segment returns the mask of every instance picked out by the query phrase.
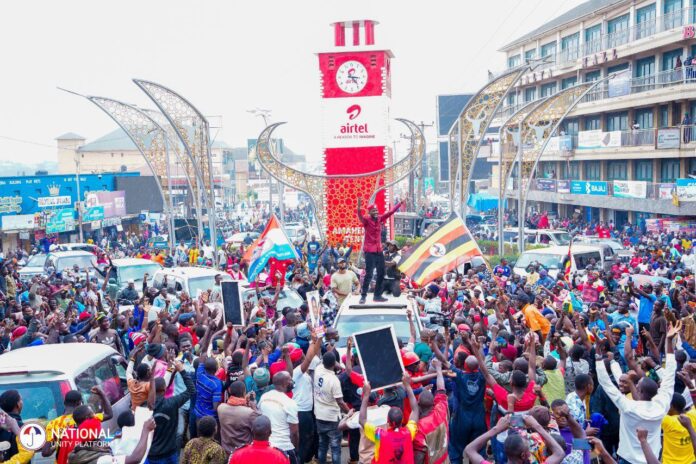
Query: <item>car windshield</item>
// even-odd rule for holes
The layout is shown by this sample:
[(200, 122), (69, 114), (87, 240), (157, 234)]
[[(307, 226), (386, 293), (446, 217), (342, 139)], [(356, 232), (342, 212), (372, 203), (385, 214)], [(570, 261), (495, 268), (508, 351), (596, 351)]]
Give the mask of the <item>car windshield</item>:
[(47, 255), (43, 254), (38, 254), (30, 257), (26, 264), (26, 267), (43, 267), (46, 260)]
[[(410, 337), (410, 329), (408, 320), (405, 314), (359, 314), (355, 315), (340, 315), (335, 324), (340, 336), (339, 342), (336, 344), (340, 347), (345, 347), (348, 336), (357, 332), (380, 327), (387, 325), (393, 325), (396, 335), (403, 343), (407, 343)], [(416, 324), (416, 337), (418, 340), (419, 334), (419, 330)]]
[(147, 273), (152, 277), (156, 271), (160, 269), (159, 265), (155, 263), (148, 263), (146, 264), (141, 264), (126, 266), (120, 266), (117, 268), (117, 272), (120, 283), (125, 283), (132, 278), (135, 281), (142, 281), (145, 273)]
[[(214, 288), (215, 284), (215, 275), (208, 276), (198, 277), (188, 279), (188, 292), (191, 297), (196, 297), (201, 293)], [(232, 279), (228, 274), (221, 273), (222, 280), (227, 281)]]
[(23, 403), (21, 414), (22, 420), (38, 419), (42, 421), (50, 421), (63, 414), (64, 410), (63, 401), (63, 397), (61, 393), (60, 384), (58, 381), (46, 381), (44, 382), (24, 382), (8, 383), (0, 385), (0, 394), (9, 390), (17, 390), (21, 396)]
[(92, 255), (82, 255), (78, 256), (69, 256), (61, 257), (56, 260), (56, 271), (62, 271), (68, 268), (72, 268), (75, 264), (81, 269), (86, 269), (91, 267), (95, 257)]
[[(299, 308), (304, 302), (297, 292), (288, 288), (285, 288), (280, 291), (277, 308), (281, 310), (286, 307)], [(252, 301), (255, 303), (258, 301), (254, 289), (248, 290), (244, 293), (244, 301)], [(275, 291), (266, 290), (261, 292), (261, 296), (272, 299), (275, 295)]]
[(525, 269), (532, 263), (538, 263), (547, 269), (559, 269), (560, 267), (563, 256), (559, 255), (536, 253), (531, 252), (529, 253), (523, 253), (516, 262), (515, 267)]
[(571, 236), (566, 232), (553, 232), (555, 233), (551, 233), (558, 245), (567, 245), (569, 244), (571, 240)]

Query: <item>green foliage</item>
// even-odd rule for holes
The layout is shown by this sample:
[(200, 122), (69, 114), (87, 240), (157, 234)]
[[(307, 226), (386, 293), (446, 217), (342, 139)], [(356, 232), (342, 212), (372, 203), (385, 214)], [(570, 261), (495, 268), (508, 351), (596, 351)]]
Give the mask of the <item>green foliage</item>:
[(420, 237), (416, 237), (414, 238), (406, 236), (400, 235), (395, 235), (394, 240), (398, 243), (399, 247), (399, 248), (403, 248), (405, 246), (410, 246), (414, 244), (419, 240), (420, 240)]

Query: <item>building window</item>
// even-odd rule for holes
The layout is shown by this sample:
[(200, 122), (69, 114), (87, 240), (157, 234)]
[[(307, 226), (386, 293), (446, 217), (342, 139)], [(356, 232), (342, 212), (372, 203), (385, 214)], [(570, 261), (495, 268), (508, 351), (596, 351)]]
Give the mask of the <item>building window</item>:
[(562, 61), (567, 61), (576, 60), (579, 55), (579, 33), (575, 33), (565, 37), (561, 38)]
[(635, 111), (635, 120), (638, 125), (640, 129), (651, 129), (654, 127), (653, 108), (642, 108), (644, 109), (639, 109)]
[(586, 55), (599, 52), (601, 49), (601, 23), (596, 25), (585, 29), (585, 53)]
[(655, 57), (653, 56), (637, 60), (635, 68), (635, 78), (632, 87), (632, 92), (640, 92), (653, 89), (655, 82)]
[(674, 50), (664, 53), (662, 57), (662, 65), (661, 70), (664, 71), (674, 70), (677, 62), (677, 58), (683, 54), (683, 48), (679, 48)]
[(541, 46), (541, 58), (543, 58), (549, 56), (554, 56), (556, 52), (556, 42), (554, 41), (549, 43), (548, 43)]
[(516, 104), (517, 100), (517, 95), (515, 92), (511, 92), (507, 97), (508, 102), (508, 106), (513, 106)]
[(687, 174), (690, 175), (696, 175), (696, 158), (693, 157), (689, 159)]
[(573, 76), (568, 78), (562, 79), (561, 84), (561, 89), (567, 89), (567, 88), (575, 86), (577, 82), (577, 77)]
[(653, 160), (636, 160), (634, 166), (635, 172), (634, 179), (640, 181), (644, 181), (653, 182)]
[(571, 162), (561, 163), (561, 175), (562, 179), (569, 180), (580, 180), (580, 165), (578, 161), (569, 161)]
[(669, 122), (668, 117), (668, 107), (667, 105), (663, 105), (659, 107), (659, 127), (662, 128), (668, 127)]
[(636, 10), (636, 39), (647, 37), (653, 35), (656, 31), (656, 6), (654, 3), (647, 6)]
[(508, 58), (508, 68), (513, 68), (519, 66), (521, 61), (520, 56), (520, 54), (509, 57)]
[(594, 115), (590, 116), (586, 116), (584, 119), (584, 130), (588, 131), (591, 130), (597, 130), (601, 129), (601, 116), (599, 115)]
[(541, 87), (541, 97), (545, 97), (550, 96), (556, 93), (556, 82), (552, 82), (552, 83), (543, 84)]
[(629, 63), (627, 62), (621, 64), (610, 67), (607, 70), (607, 75), (611, 75), (613, 73), (617, 73), (621, 71), (623, 71), (629, 68)]
[(529, 50), (525, 51), (524, 55), (525, 59), (525, 62), (528, 62), (536, 57), (536, 49), (531, 49), (533, 50)]
[(607, 161), (607, 180), (627, 180), (627, 161)]
[(563, 132), (567, 135), (577, 135), (579, 130), (579, 119), (567, 119), (563, 121), (561, 126)]
[(525, 88), (524, 94), (525, 98), (525, 102), (530, 102), (536, 100), (536, 87)]
[(601, 161), (585, 161), (585, 180), (601, 180)]
[(538, 172), (536, 177), (541, 177), (549, 179), (555, 179), (556, 174), (555, 167), (555, 162), (541, 162), (539, 168)]
[(596, 71), (589, 72), (585, 74), (585, 77), (584, 82), (593, 82), (599, 80), (601, 76), (601, 72), (600, 70), (596, 70)]
[(607, 41), (608, 48), (613, 48), (628, 42), (629, 34), (629, 13), (626, 14), (608, 21), (607, 26), (607, 30), (608, 34)]
[(682, 26), (683, 22), (682, 20), (683, 16), (682, 11), (682, 0), (664, 0), (663, 7), (663, 22), (664, 30), (672, 29), (678, 27)]
[(675, 182), (678, 177), (679, 179), (680, 169), (680, 163), (679, 159), (662, 159), (661, 164), (660, 181), (667, 183)]
[(628, 129), (628, 112), (619, 112), (617, 113), (608, 113), (606, 116), (606, 131), (624, 131)]

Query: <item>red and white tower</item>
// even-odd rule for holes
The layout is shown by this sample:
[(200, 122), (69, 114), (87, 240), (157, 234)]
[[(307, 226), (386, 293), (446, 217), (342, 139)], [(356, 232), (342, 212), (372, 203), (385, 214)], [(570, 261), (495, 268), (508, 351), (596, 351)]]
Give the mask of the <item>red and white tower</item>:
[[(392, 163), (393, 154), (389, 145), (389, 112), (391, 92), (390, 61), (393, 57), (391, 51), (376, 47), (374, 29), (377, 22), (370, 20), (358, 20), (333, 23), (334, 50), (318, 53), (321, 81), (323, 134), (322, 141), (324, 157), (325, 175), (348, 175), (378, 171)], [(362, 179), (329, 181), (326, 190), (327, 220), (327, 237), (330, 243), (335, 244), (345, 239), (357, 248), (361, 246), (363, 229), (355, 214), (358, 195), (366, 201), (377, 187)], [(385, 211), (390, 195), (388, 189), (378, 194), (376, 202), (381, 212)], [(390, 238), (394, 233), (391, 221), (389, 229)]]

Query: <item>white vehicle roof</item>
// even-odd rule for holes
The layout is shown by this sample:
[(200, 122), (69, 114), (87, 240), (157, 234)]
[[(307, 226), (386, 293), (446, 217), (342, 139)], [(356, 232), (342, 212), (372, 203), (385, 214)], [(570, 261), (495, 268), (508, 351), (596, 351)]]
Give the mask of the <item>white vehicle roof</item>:
[[(406, 294), (401, 294), (398, 298), (391, 295), (382, 295), (389, 301), (385, 302), (374, 302), (372, 294), (369, 294), (365, 304), (361, 305), (359, 303), (361, 296), (352, 294), (347, 296), (340, 308), (341, 314), (370, 314), (390, 312), (399, 312), (403, 311), (403, 307), (411, 308), (413, 304), (411, 300), (408, 299)], [(364, 307), (369, 305), (369, 309)]]
[(119, 258), (117, 259), (113, 259), (112, 262), (115, 266), (124, 266), (145, 265), (159, 265), (155, 261), (139, 258)]
[[(92, 365), (94, 360), (102, 359), (110, 355), (118, 355), (119, 353), (109, 346), (101, 344), (91, 343), (88, 347), (80, 343), (68, 343), (64, 344), (53, 344), (28, 347), (12, 350), (0, 356), (0, 374), (47, 371), (67, 374), (78, 373)], [(0, 375), (0, 383), (2, 383), (2, 375)]]
[(86, 251), (78, 250), (74, 250), (70, 251), (53, 251), (48, 254), (56, 258), (64, 257), (83, 256), (87, 256), (94, 257), (94, 254)]
[[(568, 251), (568, 246), (552, 246), (542, 248), (527, 250), (523, 253), (545, 254), (552, 255), (567, 255)], [(600, 246), (584, 245), (579, 245), (573, 244), (571, 248), (571, 253), (580, 253), (585, 252), (600, 251)]]
[(219, 274), (223, 276), (227, 275), (229, 278), (229, 275), (222, 271), (207, 267), (197, 266), (195, 267), (184, 267), (164, 268), (160, 271), (169, 275), (173, 275), (191, 278), (199, 277), (203, 277), (214, 276)]

